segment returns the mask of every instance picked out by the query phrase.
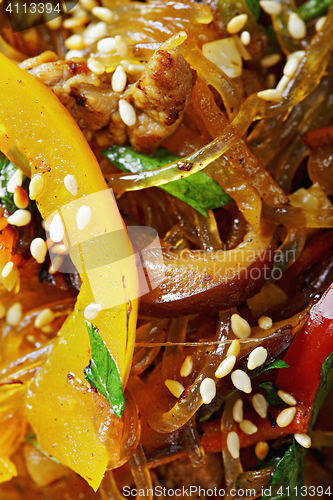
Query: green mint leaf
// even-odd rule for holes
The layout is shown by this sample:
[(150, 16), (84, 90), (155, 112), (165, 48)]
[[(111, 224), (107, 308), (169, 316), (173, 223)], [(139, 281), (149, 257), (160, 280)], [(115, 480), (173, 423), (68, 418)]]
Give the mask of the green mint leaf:
[(276, 369), (287, 368), (289, 367), (284, 361), (278, 358), (275, 359), (275, 360), (260, 371), (260, 375), (261, 374), (268, 371), (272, 369)]
[(13, 213), (17, 208), (14, 203), (13, 198), (13, 194), (7, 191), (7, 184), (9, 180), (15, 172), (17, 170), (15, 166), (8, 160), (6, 156), (0, 153), (0, 202), (6, 209), (9, 213)]
[(91, 348), (91, 359), (89, 364), (84, 370), (86, 380), (105, 397), (117, 416), (121, 417), (124, 409), (125, 403), (120, 376), (117, 365), (112, 355), (107, 346), (100, 336), (97, 328), (86, 321), (86, 326), (88, 331)]
[(298, 15), (306, 22), (310, 20), (315, 18), (320, 17), (326, 14), (331, 3), (331, 0), (308, 0), (300, 6), (297, 10)]
[(259, 387), (265, 390), (266, 394), (266, 399), (269, 405), (283, 405), (284, 403), (281, 399), (277, 394), (278, 389), (274, 383), (270, 382), (264, 382), (259, 384)]
[[(293, 443), (277, 465), (271, 485), (274, 492), (271, 496), (265, 496), (261, 498), (273, 500), (279, 500), (286, 498), (293, 500), (297, 498), (295, 488), (303, 485), (304, 468), (306, 449), (298, 444), (294, 438)], [(333, 388), (333, 352), (322, 365), (321, 376), (321, 380), (315, 397), (313, 409), (308, 431), (310, 434), (320, 409), (327, 395)], [(287, 495), (287, 488), (289, 485), (290, 496)], [(279, 494), (279, 491), (285, 492), (285, 494)]]
[(259, 0), (245, 0), (248, 8), (252, 14), (255, 20), (258, 21), (258, 20), (260, 16), (261, 10), (259, 2)]
[(37, 436), (33, 433), (26, 436), (24, 442), (33, 446), (44, 455), (56, 463), (60, 464), (62, 462), (60, 462), (55, 458), (51, 456), (45, 452), (41, 449), (36, 437)]
[[(159, 187), (170, 194), (178, 198), (194, 208), (203, 215), (207, 217), (207, 210), (222, 207), (231, 201), (230, 196), (226, 194), (219, 184), (208, 176), (202, 170), (185, 178), (165, 184)], [(154, 154), (150, 156), (135, 152), (131, 146), (124, 147), (120, 146), (113, 146), (105, 150), (101, 153), (111, 162), (122, 171), (134, 173), (155, 169), (172, 162), (181, 159), (164, 148), (158, 148)]]

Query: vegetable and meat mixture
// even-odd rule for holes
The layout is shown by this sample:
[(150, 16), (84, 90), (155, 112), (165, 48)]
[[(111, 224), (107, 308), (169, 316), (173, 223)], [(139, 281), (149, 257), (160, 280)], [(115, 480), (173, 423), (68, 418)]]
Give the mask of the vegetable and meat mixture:
[(329, 498), (333, 493), (333, 428), (332, 424), (333, 346), (333, 7), (328, 0), (201, 0), (82, 0), (66, 5), (66, 13), (19, 32), (12, 30), (6, 1), (0, 5), (0, 500), (112, 499), (161, 497), (294, 499), (307, 496)]

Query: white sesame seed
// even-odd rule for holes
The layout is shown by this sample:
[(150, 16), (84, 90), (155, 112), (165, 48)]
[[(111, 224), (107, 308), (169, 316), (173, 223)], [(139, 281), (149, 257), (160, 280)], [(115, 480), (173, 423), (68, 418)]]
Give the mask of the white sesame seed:
[(281, 61), (281, 55), (279, 54), (270, 54), (268, 55), (267, 55), (261, 59), (260, 63), (263, 68), (268, 68), (273, 66), (277, 64)]
[(47, 245), (45, 241), (41, 238), (36, 238), (34, 239), (33, 239), (30, 245), (30, 252), (34, 259), (40, 264), (44, 262), (45, 260), (46, 255), (47, 251)]
[(231, 327), (234, 334), (239, 338), (248, 338), (251, 334), (251, 328), (248, 322), (238, 314), (233, 314), (231, 317)]
[(106, 21), (104, 22), (109, 23), (113, 20), (114, 17), (114, 13), (109, 9), (104, 7), (95, 6), (97, 7), (93, 7), (92, 12), (92, 14), (102, 21)]
[(215, 377), (218, 378), (222, 378), (229, 374), (232, 370), (236, 362), (236, 356), (232, 355), (230, 355), (225, 358), (220, 364), (217, 369), (215, 373)]
[(299, 62), (297, 58), (296, 57), (292, 57), (288, 59), (284, 67), (283, 72), (284, 75), (290, 78), (293, 78), (298, 68), (299, 64)]
[(250, 420), (244, 419), (240, 422), (239, 426), (242, 431), (243, 432), (248, 435), (250, 435), (255, 434), (258, 430), (258, 429)]
[(77, 182), (74, 176), (69, 174), (70, 175), (66, 175), (64, 179), (64, 183), (67, 190), (74, 196), (78, 195), (77, 194)]
[(73, 34), (73, 35), (67, 38), (64, 43), (67, 49), (72, 50), (80, 50), (84, 48), (85, 46), (85, 44), (82, 36), (78, 34)]
[(261, 0), (259, 3), (264, 12), (269, 15), (280, 15), (282, 11), (282, 6), (279, 2), (271, 0)]
[(271, 328), (273, 323), (271, 318), (267, 316), (261, 316), (258, 320), (258, 324), (261, 329), (267, 330)]
[(297, 404), (297, 400), (290, 394), (282, 390), (278, 390), (277, 393), (281, 400), (290, 406), (293, 406)]
[(92, 58), (89, 58), (87, 64), (88, 68), (95, 74), (100, 75), (104, 73), (105, 72), (105, 68), (103, 64), (100, 62)]
[[(60, 17), (56, 17), (55, 19), (51, 19), (45, 23), (47, 27), (53, 31), (55, 31), (61, 28), (62, 24), (62, 18)], [(45, 12), (44, 15), (45, 17)]]
[(42, 228), (46, 231), (49, 231), (50, 225), (49, 223), (44, 220), (42, 220), (41, 224)]
[(244, 392), (249, 394), (252, 390), (251, 381), (250, 377), (243, 371), (241, 370), (235, 370), (231, 375), (232, 382), (235, 387), (240, 390)]
[(101, 311), (101, 304), (91, 303), (85, 308), (84, 313), (84, 317), (89, 321), (91, 321), (95, 319), (100, 311)]
[(201, 382), (200, 387), (200, 393), (204, 404), (208, 404), (212, 401), (216, 394), (216, 386), (214, 380), (210, 378), (206, 378)]
[(306, 25), (304, 21), (300, 18), (296, 12), (292, 12), (289, 16), (288, 22), (287, 25), (289, 33), (291, 37), (297, 40), (303, 39), (306, 35)]
[(293, 57), (295, 57), (297, 58), (299, 62), (303, 59), (306, 53), (305, 51), (299, 50), (301, 51), (296, 51), (288, 55), (287, 59), (289, 59)]
[(17, 302), (12, 305), (7, 311), (6, 316), (6, 323), (10, 325), (11, 326), (16, 326), (20, 323), (22, 316), (22, 307), (21, 303)]
[(326, 23), (327, 16), (322, 16), (324, 17), (320, 17), (316, 22), (315, 27), (316, 32), (319, 33), (321, 32), (323, 28), (325, 23)]
[(234, 339), (231, 343), (227, 351), (227, 357), (233, 355), (237, 357), (239, 355), (240, 351), (240, 343), (238, 339)]
[(35, 200), (38, 196), (40, 196), (43, 191), (45, 183), (44, 179), (42, 175), (36, 174), (31, 180), (29, 186), (29, 196), (31, 200)]
[(9, 224), (20, 227), (25, 226), (29, 224), (31, 220), (31, 214), (28, 210), (24, 210), (20, 209), (16, 211), (7, 219), (7, 220)]
[(123, 122), (128, 126), (133, 126), (136, 122), (136, 113), (134, 107), (124, 99), (120, 99), (119, 102), (119, 110), (120, 116)]
[(50, 308), (46, 308), (39, 312), (39, 313), (36, 317), (34, 323), (35, 328), (39, 329), (53, 322), (55, 318), (55, 314)]
[(255, 454), (259, 460), (263, 461), (266, 457), (269, 451), (269, 446), (267, 442), (263, 441), (260, 441), (256, 444), (255, 449)]
[(253, 370), (256, 368), (260, 366), (266, 361), (268, 354), (267, 350), (263, 347), (262, 346), (255, 348), (249, 355), (247, 365), (248, 370)]
[(227, 30), (229, 34), (235, 34), (242, 30), (244, 27), (246, 23), (248, 18), (247, 14), (241, 14), (231, 19), (227, 25)]
[(240, 443), (239, 438), (237, 433), (233, 431), (232, 431), (228, 433), (227, 438), (227, 447), (229, 452), (234, 459), (240, 458), (239, 457), (240, 447)]
[(304, 433), (302, 434), (297, 433), (297, 434), (294, 435), (295, 440), (303, 447), (306, 448), (310, 448), (311, 444), (311, 440), (310, 436)]
[(282, 428), (286, 427), (291, 423), (294, 418), (296, 414), (296, 408), (294, 407), (290, 407), (292, 408), (287, 408), (281, 411), (276, 420), (278, 426)]
[(145, 65), (141, 64), (129, 64), (127, 70), (130, 73), (140, 73), (145, 69)]
[(82, 58), (84, 54), (84, 52), (83, 51), (75, 50), (71, 50), (66, 53), (65, 58), (67, 60), (75, 58)]
[(17, 186), (21, 186), (23, 182), (23, 172), (19, 169), (17, 169), (13, 175), (11, 177), (7, 183), (7, 184), (6, 188), (9, 193), (14, 193)]
[(62, 264), (64, 260), (64, 257), (60, 255), (61, 256), (57, 256), (52, 262), (48, 270), (49, 274), (54, 274), (60, 269)]
[(276, 90), (280, 91), (282, 93), (288, 85), (290, 81), (290, 79), (286, 76), (284, 74), (278, 83), (276, 87)]
[(54, 330), (53, 329), (51, 325), (45, 325), (47, 326), (43, 326), (41, 329), (44, 333), (48, 334), (53, 333)]
[(122, 66), (120, 65), (119, 64), (113, 74), (111, 84), (112, 82), (112, 89), (116, 92), (121, 92), (125, 89), (127, 81), (127, 76)]
[(13, 269), (14, 265), (12, 261), (9, 261), (3, 268), (3, 269), (1, 274), (3, 278), (5, 278), (9, 276)]
[(233, 418), (235, 422), (239, 423), (242, 422), (243, 418), (243, 402), (241, 398), (240, 398), (236, 400), (233, 406), (232, 413)]
[(63, 239), (65, 232), (65, 230), (63, 222), (60, 215), (56, 214), (53, 218), (51, 222), (49, 230), (50, 236), (53, 242), (59, 242)]
[(268, 90), (261, 91), (257, 93), (257, 96), (262, 99), (269, 102), (271, 101), (275, 102), (279, 102), (282, 98), (282, 92), (278, 90), (274, 89), (266, 89)]
[(107, 54), (115, 51), (116, 50), (115, 39), (116, 38), (110, 37), (106, 38), (104, 38), (97, 43), (97, 50), (103, 53), (103, 54)]
[(127, 57), (128, 53), (128, 47), (126, 41), (119, 35), (118, 34), (115, 38), (115, 43), (116, 49), (120, 57), (125, 58)]
[(86, 24), (89, 20), (89, 18), (87, 17), (82, 17), (84, 16), (80, 17), (72, 17), (64, 20), (63, 23), (63, 27), (67, 29), (71, 29), (80, 27)]
[(51, 253), (54, 254), (68, 254), (68, 250), (67, 250), (65, 245), (63, 244), (57, 244), (53, 246), (52, 246), (50, 250)]
[(276, 84), (276, 77), (274, 73), (268, 73), (266, 77), (265, 83), (267, 88), (274, 88)]
[(186, 377), (190, 375), (193, 369), (193, 359), (191, 355), (187, 355), (181, 367), (180, 372), (181, 377)]
[(240, 39), (242, 43), (244, 46), (248, 46), (250, 44), (251, 40), (251, 36), (249, 32), (247, 31), (243, 31), (240, 36)]
[(175, 380), (167, 379), (165, 380), (165, 384), (168, 389), (174, 397), (179, 398), (185, 389), (181, 383)]
[(83, 205), (79, 208), (76, 217), (77, 226), (79, 230), (82, 230), (87, 226), (91, 219), (91, 211), (90, 207)]
[(253, 395), (252, 400), (252, 405), (257, 414), (262, 418), (266, 418), (267, 417), (268, 405), (266, 398), (261, 394), (257, 393)]
[(101, 39), (106, 37), (108, 33), (107, 30), (107, 25), (105, 22), (101, 21), (96, 24), (92, 24), (88, 25), (83, 34), (84, 40), (86, 45), (89, 45), (96, 42)]
[(3, 303), (0, 300), (0, 319), (3, 319), (6, 315), (6, 309)]
[(20, 186), (16, 186), (13, 198), (13, 200), (17, 208), (24, 209), (28, 207), (29, 203), (29, 198), (25, 190)]
[(95, 7), (99, 5), (98, 4), (95, 0), (80, 0), (81, 5), (83, 6), (85, 10), (90, 11)]

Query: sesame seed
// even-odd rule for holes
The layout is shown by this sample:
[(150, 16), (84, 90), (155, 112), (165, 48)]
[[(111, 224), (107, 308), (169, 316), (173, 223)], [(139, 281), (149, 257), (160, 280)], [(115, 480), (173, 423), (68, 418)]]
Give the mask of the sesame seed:
[(30, 252), (34, 259), (40, 264), (44, 262), (45, 260), (46, 255), (47, 251), (47, 245), (45, 241), (41, 238), (36, 238), (34, 239), (33, 239), (30, 245)]
[(266, 89), (268, 90), (261, 91), (257, 93), (257, 95), (259, 98), (269, 102), (271, 101), (278, 102), (282, 99), (282, 92), (278, 90), (274, 89)]
[(266, 81), (265, 81), (267, 89), (268, 88), (274, 88), (276, 84), (276, 77), (274, 73), (268, 73), (266, 77)]
[(65, 245), (63, 244), (57, 244), (53, 246), (52, 247), (50, 250), (51, 253), (54, 254), (68, 254), (68, 250), (67, 250)]
[(80, 4), (84, 7), (84, 9), (88, 11), (92, 11), (93, 8), (99, 5), (98, 4), (95, 0), (80, 0)]
[(276, 420), (278, 426), (282, 428), (286, 427), (291, 423), (294, 418), (296, 414), (296, 408), (294, 407), (290, 407), (292, 408), (287, 408), (281, 411)]
[(280, 398), (284, 402), (290, 406), (293, 406), (297, 404), (297, 400), (290, 394), (282, 390), (278, 390), (277, 393), (277, 394)]
[(232, 413), (233, 418), (235, 422), (239, 423), (242, 422), (243, 418), (243, 402), (241, 398), (240, 398), (236, 400), (233, 406)]
[(6, 309), (3, 303), (0, 300), (0, 319), (3, 319), (6, 315)]
[(92, 58), (89, 58), (87, 64), (88, 68), (95, 74), (100, 75), (104, 73), (105, 72), (105, 68), (103, 64), (100, 62)]
[(115, 38), (111, 37), (107, 37), (109, 38), (104, 38), (97, 43), (97, 50), (105, 54), (113, 52), (116, 50)]
[(290, 81), (290, 80), (287, 76), (283, 75), (276, 87), (276, 90), (280, 91), (282, 93), (288, 85)]
[(48, 270), (49, 274), (54, 274), (60, 269), (62, 264), (63, 264), (64, 258), (64, 257), (60, 255), (61, 256), (57, 256), (52, 262)]
[(252, 405), (257, 414), (262, 418), (266, 418), (267, 417), (268, 405), (266, 398), (261, 394), (257, 393), (253, 395), (252, 400)]
[(16, 326), (20, 323), (22, 316), (23, 312), (21, 303), (17, 302), (12, 305), (7, 311), (6, 316), (6, 323), (10, 325), (11, 326)]
[(78, 34), (73, 34), (73, 35), (66, 39), (64, 43), (67, 49), (72, 50), (79, 50), (84, 48), (85, 46), (85, 44), (82, 36)]
[(5, 278), (9, 276), (13, 269), (14, 265), (12, 261), (9, 261), (3, 268), (3, 269), (1, 274), (3, 278)]
[(42, 220), (41, 224), (42, 228), (46, 231), (49, 231), (50, 225), (49, 223), (44, 220)]
[(240, 447), (240, 443), (238, 434), (234, 431), (230, 431), (227, 436), (227, 447), (229, 452), (234, 459), (240, 458), (239, 457)]
[(200, 389), (200, 393), (204, 404), (208, 404), (212, 401), (216, 394), (216, 386), (214, 380), (210, 378), (206, 378), (201, 382)]
[(82, 230), (87, 226), (91, 219), (91, 211), (90, 207), (84, 205), (79, 208), (76, 217), (77, 226), (79, 230)]
[(65, 232), (65, 230), (63, 222), (60, 215), (56, 214), (53, 218), (51, 222), (49, 230), (50, 234), (50, 237), (53, 242), (59, 242), (63, 239)]
[(145, 65), (141, 64), (129, 64), (127, 70), (130, 73), (140, 73), (145, 69)]
[(120, 99), (119, 102), (119, 110), (120, 116), (123, 122), (128, 126), (133, 126), (136, 122), (136, 113), (134, 107), (124, 99)]
[(53, 333), (54, 330), (53, 329), (51, 325), (45, 325), (47, 326), (43, 326), (41, 329), (44, 333), (48, 334)]
[(240, 343), (238, 339), (234, 339), (231, 343), (227, 351), (227, 357), (233, 355), (237, 357), (239, 355), (240, 351)]
[(126, 41), (119, 35), (118, 34), (115, 38), (115, 43), (116, 49), (120, 57), (126, 58), (128, 54), (128, 47)]
[(284, 67), (283, 72), (284, 75), (290, 78), (293, 78), (298, 68), (299, 64), (299, 62), (297, 58), (296, 57), (292, 57), (288, 59)]
[(64, 179), (64, 183), (67, 190), (74, 196), (78, 195), (77, 194), (77, 182), (74, 176), (72, 175), (66, 175)]
[(251, 328), (248, 322), (238, 314), (233, 314), (231, 317), (231, 327), (234, 334), (239, 338), (248, 338), (251, 334)]
[(258, 320), (258, 324), (261, 329), (267, 330), (271, 328), (273, 323), (271, 318), (267, 316), (261, 316)]
[(80, 27), (86, 24), (89, 20), (89, 19), (87, 16), (83, 17), (84, 16), (80, 17), (72, 17), (64, 20), (63, 23), (63, 27), (67, 29), (71, 29)]
[(25, 226), (29, 224), (31, 220), (31, 213), (27, 210), (18, 209), (18, 210), (13, 213), (7, 220), (9, 224), (16, 226), (21, 227)]
[(263, 68), (268, 68), (273, 66), (277, 64), (281, 61), (281, 55), (279, 54), (269, 54), (261, 59), (260, 63)]
[(260, 441), (256, 444), (255, 449), (255, 454), (259, 460), (263, 461), (266, 457), (269, 451), (269, 446), (267, 442), (263, 441)]
[(266, 14), (271, 15), (280, 15), (282, 11), (282, 6), (279, 2), (270, 0), (260, 0), (259, 4)]
[(190, 375), (193, 369), (193, 359), (191, 355), (187, 355), (181, 367), (180, 372), (181, 377), (186, 377)]
[(324, 17), (320, 17), (316, 22), (315, 27), (316, 32), (319, 33), (321, 32), (323, 28), (325, 23), (326, 23), (327, 16), (322, 16)]
[(230, 355), (225, 358), (220, 364), (217, 369), (215, 373), (215, 377), (220, 378), (222, 378), (229, 374), (232, 370), (236, 362), (236, 356), (232, 355)]
[(26, 209), (29, 204), (29, 198), (25, 190), (20, 186), (16, 186), (13, 198), (14, 203), (18, 209)]
[(95, 319), (100, 311), (102, 309), (100, 304), (92, 303), (91, 303), (85, 308), (84, 313), (84, 317), (89, 321), (91, 321)]
[(107, 30), (107, 25), (105, 22), (101, 21), (96, 24), (92, 23), (88, 25), (83, 34), (84, 40), (86, 45), (89, 45), (96, 42), (101, 39), (106, 37), (108, 33)]
[(291, 37), (297, 40), (303, 39), (306, 35), (306, 25), (304, 21), (300, 18), (296, 12), (292, 12), (289, 17), (287, 25), (289, 33)]
[(62, 18), (60, 17), (56, 17), (55, 19), (51, 19), (45, 23), (47, 27), (53, 31), (55, 31), (61, 28), (62, 24)]
[(55, 314), (50, 308), (46, 308), (39, 312), (39, 313), (36, 317), (34, 323), (34, 327), (39, 329), (53, 322), (55, 318)]
[(240, 39), (242, 43), (244, 46), (248, 46), (250, 44), (251, 40), (251, 36), (249, 32), (247, 31), (243, 31), (240, 36)]
[(255, 434), (258, 430), (258, 428), (249, 420), (245, 419), (240, 422), (239, 426), (242, 431), (243, 432), (248, 435), (250, 435)]
[(121, 92), (125, 89), (127, 81), (127, 76), (122, 66), (120, 65), (119, 64), (113, 74), (111, 84), (112, 82), (112, 89), (116, 92)]
[(304, 433), (302, 434), (297, 433), (297, 434), (294, 435), (295, 440), (303, 447), (306, 448), (310, 448), (311, 444), (311, 440), (310, 436)]
[(241, 370), (234, 370), (236, 371), (232, 372), (231, 377), (233, 384), (236, 388), (244, 392), (249, 394), (252, 390), (251, 381), (250, 377), (243, 371)]
[(23, 182), (23, 172), (19, 169), (17, 169), (13, 175), (12, 175), (7, 184), (6, 188), (9, 193), (14, 193), (17, 186), (21, 186)]
[(255, 348), (249, 355), (247, 365), (248, 370), (253, 370), (256, 368), (260, 366), (266, 361), (268, 354), (267, 350), (263, 347), (262, 346)]
[(102, 21), (106, 21), (104, 22), (109, 23), (113, 20), (114, 17), (114, 13), (109, 9), (104, 7), (95, 6), (97, 7), (93, 7), (92, 12), (92, 14)]
[(288, 55), (287, 59), (289, 59), (293, 57), (297, 58), (299, 62), (303, 59), (306, 53), (305, 51), (299, 50), (301, 51), (296, 51)]
[(235, 34), (242, 30), (244, 27), (246, 23), (248, 18), (247, 14), (241, 14), (231, 19), (227, 25), (227, 30), (229, 34)]
[(185, 389), (181, 383), (175, 380), (167, 379), (165, 380), (165, 384), (168, 389), (174, 397), (179, 398)]
[(43, 191), (45, 183), (44, 179), (41, 175), (37, 174), (31, 180), (29, 186), (29, 196), (31, 200), (35, 200), (38, 196), (40, 196)]
[(71, 50), (66, 53), (65, 58), (67, 60), (75, 58), (82, 58), (84, 54), (83, 51), (75, 50)]

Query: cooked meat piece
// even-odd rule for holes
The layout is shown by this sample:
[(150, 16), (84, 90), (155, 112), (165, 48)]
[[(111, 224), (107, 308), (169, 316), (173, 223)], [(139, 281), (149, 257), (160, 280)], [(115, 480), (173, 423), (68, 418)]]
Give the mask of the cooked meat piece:
[(157, 50), (147, 65), (141, 77), (134, 87), (130, 100), (138, 112), (136, 124), (129, 128), (129, 136), (131, 144), (139, 151), (150, 153), (155, 150), (162, 140), (170, 136), (176, 130), (191, 99), (192, 89), (196, 79), (196, 72), (192, 70), (182, 55), (174, 52), (168, 52), (164, 50)]

